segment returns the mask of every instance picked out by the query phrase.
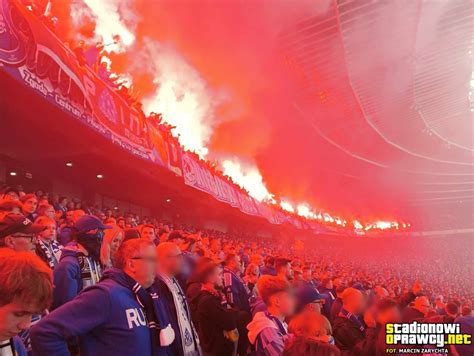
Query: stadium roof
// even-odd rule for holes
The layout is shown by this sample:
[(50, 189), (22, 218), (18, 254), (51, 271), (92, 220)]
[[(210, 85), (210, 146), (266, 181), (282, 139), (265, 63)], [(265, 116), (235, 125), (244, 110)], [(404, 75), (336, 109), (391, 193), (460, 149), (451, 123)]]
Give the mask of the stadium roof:
[(405, 212), (408, 218), (426, 221), (445, 219), (445, 214), (464, 216), (466, 225), (472, 225), (474, 189), (474, 137), (473, 122), (474, 108), (473, 31), (474, 3), (469, 1), (444, 2), (422, 1), (337, 1), (337, 6), (330, 6), (324, 14), (306, 19), (282, 32), (279, 49), (295, 82), (295, 94), (292, 101), (295, 112), (296, 130), (286, 130), (286, 134), (298, 136), (287, 141), (302, 142), (292, 151), (293, 156), (308, 158), (310, 152), (313, 166), (306, 172), (301, 169), (297, 174), (313, 176), (312, 191), (325, 203), (339, 210), (351, 204), (356, 211), (393, 209), (397, 212)]

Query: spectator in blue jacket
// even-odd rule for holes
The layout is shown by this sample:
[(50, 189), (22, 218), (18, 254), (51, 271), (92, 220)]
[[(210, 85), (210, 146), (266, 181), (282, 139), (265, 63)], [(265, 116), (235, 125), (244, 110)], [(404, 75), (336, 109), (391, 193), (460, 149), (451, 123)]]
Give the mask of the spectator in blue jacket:
[(170, 311), (170, 320), (175, 333), (175, 340), (171, 346), (173, 355), (180, 356), (196, 356), (201, 355), (198, 335), (191, 318), (191, 313), (187, 298), (182, 289), (176, 277), (182, 272), (183, 259), (182, 252), (176, 244), (169, 242), (164, 242), (159, 244), (157, 248), (158, 268), (158, 274), (153, 288), (160, 290), (160, 297), (163, 299)]
[(58, 239), (60, 244), (64, 246), (66, 246), (70, 241), (71, 243), (74, 229), (74, 211), (68, 211), (66, 214), (63, 224), (60, 226), (59, 230)]
[(108, 229), (112, 227), (103, 224), (97, 217), (89, 215), (84, 215), (78, 219), (75, 225), (75, 232), (74, 241), (72, 242), (63, 249), (60, 260), (54, 271), (54, 283), (55, 287), (54, 292), (52, 309), (55, 309), (76, 297), (81, 290), (98, 282), (101, 276), (100, 257), (100, 249), (104, 233), (104, 229)]
[(242, 266), (240, 258), (237, 254), (229, 253), (224, 260), (224, 271), (223, 275), (224, 283), (224, 290), (227, 301), (230, 306), (242, 312), (237, 321), (237, 325), (240, 336), (238, 344), (238, 350), (239, 354), (245, 354), (245, 352), (248, 347), (248, 342), (246, 326), (251, 320), (250, 298), (253, 296), (251, 292), (244, 281), (241, 277), (242, 270)]
[(149, 290), (155, 278), (156, 268), (156, 255), (154, 243), (143, 239), (133, 239), (123, 243), (117, 252), (114, 262), (115, 268), (108, 269), (99, 283), (84, 290), (73, 300), (63, 305), (45, 317), (32, 328), (31, 337), (36, 355), (53, 355), (58, 356), (69, 355), (67, 340), (73, 337), (79, 337), (81, 356), (96, 355), (171, 355), (169, 346), (174, 340), (173, 328), (161, 317), (168, 313), (155, 302), (158, 298), (157, 294)]
[(249, 339), (255, 348), (255, 355), (277, 356), (282, 354), (284, 347), (285, 341), (290, 337), (287, 330), (287, 326), (284, 319), (293, 315), (295, 306), (295, 301), (291, 291), (290, 285), (285, 279), (278, 277), (265, 275), (261, 277), (257, 283), (257, 289), (267, 307), (267, 311), (260, 312), (256, 313), (251, 323), (247, 326)]
[(242, 269), (241, 261), (239, 256), (235, 254), (229, 254), (225, 257), (223, 274), (224, 278), (224, 289), (228, 303), (233, 307), (246, 312), (250, 313), (249, 299), (251, 296), (251, 292), (241, 277)]
[(27, 330), (30, 326), (33, 314), (41, 314), (49, 305), (51, 301), (53, 288), (51, 271), (40, 258), (29, 252), (17, 252), (8, 248), (2, 248), (0, 251), (0, 355), (11, 355), (26, 356), (27, 354), (25, 347), (17, 334), (22, 331)]

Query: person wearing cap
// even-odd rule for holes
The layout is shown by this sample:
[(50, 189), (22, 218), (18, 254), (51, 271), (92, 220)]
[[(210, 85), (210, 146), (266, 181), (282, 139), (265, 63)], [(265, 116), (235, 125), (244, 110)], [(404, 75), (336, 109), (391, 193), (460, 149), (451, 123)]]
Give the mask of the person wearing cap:
[(74, 298), (84, 288), (95, 284), (101, 279), (100, 254), (101, 245), (104, 233), (104, 229), (112, 228), (102, 223), (97, 217), (90, 215), (84, 215), (78, 219), (75, 225), (75, 234), (72, 242), (65, 247), (62, 251), (61, 257), (54, 271), (54, 281), (55, 287), (53, 295), (53, 310)]
[(80, 356), (114, 355), (172, 356), (170, 345), (174, 342), (175, 335), (169, 321), (167, 310), (160, 303), (161, 295), (157, 294), (152, 288), (156, 273), (156, 253), (154, 244), (144, 239), (131, 239), (123, 243), (118, 249), (113, 268), (106, 269), (100, 282), (83, 290), (77, 297), (54, 310), (31, 329), (31, 338), (35, 355), (42, 356), (69, 356), (68, 341), (71, 337), (79, 337)]
[(306, 285), (301, 285), (296, 292), (296, 308), (297, 312), (302, 312), (300, 311), (309, 310), (321, 314), (321, 306), (324, 302), (323, 296), (314, 288), (310, 286)]
[(35, 252), (36, 244), (36, 235), (45, 229), (45, 226), (35, 224), (29, 219), (22, 215), (10, 213), (4, 216), (2, 220), (0, 220), (0, 247), (8, 247), (16, 251)]

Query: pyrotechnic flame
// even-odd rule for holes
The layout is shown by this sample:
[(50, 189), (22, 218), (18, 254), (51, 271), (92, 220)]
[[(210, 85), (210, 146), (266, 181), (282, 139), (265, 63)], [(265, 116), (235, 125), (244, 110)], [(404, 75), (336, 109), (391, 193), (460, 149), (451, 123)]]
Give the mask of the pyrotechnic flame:
[(297, 214), (303, 217), (310, 218), (314, 215), (311, 211), (311, 209), (308, 204), (304, 203), (297, 205)]
[[(216, 121), (215, 115), (217, 107), (227, 99), (223, 93), (212, 89), (198, 71), (170, 44), (165, 45), (156, 40), (144, 37), (136, 41), (135, 31), (140, 17), (133, 11), (134, 0), (77, 0), (70, 3), (70, 7), (73, 26), (80, 28), (84, 22), (93, 21), (95, 40), (107, 45), (106, 51), (130, 54), (129, 72), (120, 73), (121, 80), (126, 79), (127, 85), (132, 85), (133, 77), (130, 73), (137, 69), (148, 72), (152, 76), (156, 89), (151, 95), (146, 96), (143, 100), (144, 111), (148, 114), (152, 111), (162, 114), (164, 121), (176, 127), (172, 133), (178, 134), (180, 143), (187, 149), (195, 152), (203, 158), (208, 154), (207, 145), (212, 135), (213, 125)], [(260, 201), (276, 203), (273, 195), (269, 192), (255, 163), (243, 163), (237, 158), (222, 160), (221, 165), (225, 174), (229, 176), (239, 185), (247, 190), (251, 196)], [(347, 221), (338, 217), (334, 217), (325, 212), (320, 211), (316, 214), (311, 206), (305, 202), (295, 205), (286, 200), (280, 200), (280, 207), (284, 210), (306, 218), (318, 220), (345, 226)], [(365, 230), (373, 228), (386, 229), (399, 226), (397, 222), (379, 221), (366, 225)], [(354, 219), (353, 224), (356, 229), (363, 228), (362, 224)], [(111, 67), (111, 56), (102, 58)], [(411, 225), (403, 223), (403, 229)]]
[(288, 201), (281, 200), (280, 205), (281, 208), (286, 211), (293, 213), (295, 212), (295, 210), (291, 203), (287, 202)]
[[(124, 50), (120, 44), (126, 47), (132, 45), (135, 40), (135, 36), (132, 31), (134, 30), (129, 28), (125, 23), (123, 14), (120, 11), (120, 7), (127, 8), (131, 5), (129, 1), (107, 0), (83, 0), (86, 5), (91, 9), (96, 19), (96, 26), (95, 31), (96, 35), (100, 37), (105, 44), (112, 43), (115, 41), (117, 34), (120, 38), (119, 45), (113, 49)], [(130, 10), (128, 14), (134, 14)]]
[(145, 112), (153, 111), (162, 114), (164, 120), (177, 128), (173, 131), (179, 135), (180, 143), (187, 149), (194, 151), (203, 157), (208, 153), (207, 144), (211, 136), (215, 109), (221, 101), (221, 96), (211, 90), (198, 71), (193, 67), (178, 53), (173, 48), (145, 38), (144, 43), (144, 50), (138, 56), (143, 58), (138, 63), (147, 62), (151, 71), (153, 72), (154, 82), (157, 86), (157, 90), (150, 96), (143, 100)]
[(232, 177), (233, 181), (248, 191), (251, 196), (259, 201), (267, 200), (271, 200), (272, 196), (267, 189), (265, 185), (261, 174), (256, 166), (252, 164), (243, 165), (238, 159), (235, 158), (231, 160), (227, 159), (222, 162), (223, 172), (228, 176)]

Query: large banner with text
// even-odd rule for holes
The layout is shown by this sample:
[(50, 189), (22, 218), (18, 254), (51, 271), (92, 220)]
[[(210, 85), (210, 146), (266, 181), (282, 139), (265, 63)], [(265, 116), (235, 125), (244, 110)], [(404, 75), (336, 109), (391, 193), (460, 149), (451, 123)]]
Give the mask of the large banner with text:
[[(299, 228), (314, 228), (307, 225), (302, 225), (302, 220), (293, 215), (286, 214), (269, 205), (257, 201), (227, 179), (212, 172), (208, 166), (193, 154), (183, 152), (179, 142), (160, 126), (147, 121), (145, 116), (141, 110), (137, 110), (108, 83), (104, 81), (87, 65), (78, 61), (74, 52), (43, 24), (41, 19), (15, 0), (0, 0), (0, 68), (58, 108), (136, 156), (153, 162), (183, 177), (186, 184), (211, 195), (216, 199), (232, 206), (249, 215), (263, 217), (273, 224), (289, 223)], [(58, 121), (63, 119), (63, 115), (58, 115)]]
[(115, 143), (139, 157), (149, 160), (153, 160), (153, 154), (147, 134), (147, 128), (143, 115), (130, 107), (129, 103), (103, 81), (87, 65), (80, 65), (71, 49), (61, 43), (57, 37), (30, 11), (14, 0), (0, 0), (0, 64), (1, 68), (23, 83), (45, 99), (75, 118), (83, 122)]

